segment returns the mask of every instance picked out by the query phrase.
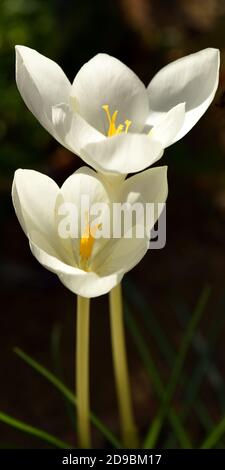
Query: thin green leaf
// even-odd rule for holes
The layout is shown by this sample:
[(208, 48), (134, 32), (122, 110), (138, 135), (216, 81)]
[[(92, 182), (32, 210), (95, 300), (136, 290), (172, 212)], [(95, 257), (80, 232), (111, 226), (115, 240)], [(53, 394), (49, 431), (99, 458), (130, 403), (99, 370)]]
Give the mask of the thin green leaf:
[[(49, 381), (54, 387), (60, 391), (63, 396), (75, 406), (77, 402), (76, 398), (73, 392), (58, 378), (51, 372), (41, 364), (18, 348), (14, 348), (14, 352), (26, 363)], [(102, 422), (92, 411), (90, 417), (93, 424), (110, 443), (116, 448), (120, 448), (121, 444), (114, 435)]]
[(163, 425), (165, 419), (168, 414), (170, 407), (170, 403), (172, 399), (183, 365), (190, 345), (193, 339), (194, 334), (197, 326), (201, 318), (208, 300), (210, 292), (210, 287), (205, 287), (200, 297), (193, 315), (191, 318), (181, 344), (177, 357), (166, 392), (164, 398), (163, 402), (161, 406), (158, 414), (154, 420), (149, 430), (144, 443), (144, 448), (154, 448)]
[[(129, 329), (135, 343), (140, 356), (143, 362), (158, 396), (163, 400), (165, 396), (165, 391), (164, 386), (158, 373), (148, 349), (136, 323), (126, 304), (125, 306), (125, 319), (127, 323)], [(192, 446), (191, 441), (179, 418), (173, 410), (172, 407), (169, 411), (169, 418), (181, 447), (186, 448), (191, 448)]]
[[(62, 360), (62, 355), (60, 349), (61, 337), (62, 329), (60, 324), (56, 323), (53, 327), (51, 337), (51, 353), (53, 361), (54, 372), (62, 382), (63, 383), (64, 382), (64, 378)], [(63, 398), (65, 406), (66, 412), (68, 416), (73, 429), (76, 427), (76, 422), (75, 417), (74, 408), (71, 402), (63, 395)]]
[[(218, 395), (224, 395), (224, 384), (221, 376), (216, 365), (212, 361), (211, 357), (213, 348), (224, 323), (224, 297), (219, 303), (219, 307), (213, 320), (212, 327), (207, 338), (205, 339), (201, 331), (197, 328), (195, 337), (193, 339), (193, 346), (200, 358), (193, 370), (192, 374), (189, 378), (183, 372), (184, 384), (184, 405), (180, 416), (183, 423), (188, 415), (192, 406), (208, 434), (211, 432), (215, 425), (208, 411), (202, 402), (198, 399), (197, 395), (204, 376), (208, 376), (209, 381), (213, 386), (213, 381), (216, 382), (214, 387), (218, 393)], [(183, 327), (190, 318), (190, 314), (186, 305), (181, 300), (176, 298), (172, 299), (178, 319)], [(169, 439), (166, 442), (166, 448), (174, 447), (174, 436), (170, 435)]]
[(137, 306), (138, 310), (142, 316), (149, 331), (156, 341), (159, 346), (160, 351), (169, 364), (173, 364), (174, 360), (174, 352), (166, 335), (164, 330), (161, 327), (156, 317), (149, 306), (144, 297), (142, 292), (139, 292), (136, 285), (132, 281), (127, 275), (124, 285), (125, 294), (129, 303)]
[(209, 449), (214, 448), (221, 438), (224, 436), (225, 432), (225, 416), (220, 422), (207, 437), (200, 447), (202, 449)]
[[(217, 367), (212, 360), (212, 352), (225, 320), (224, 315), (224, 301), (220, 309), (218, 309), (211, 328), (208, 338), (205, 339), (201, 331), (197, 331), (196, 339), (193, 340), (193, 345), (200, 358), (193, 370), (191, 378), (189, 376), (185, 390), (185, 402), (184, 415), (185, 417), (188, 413), (192, 404), (196, 402), (196, 397), (204, 376), (207, 376), (210, 383), (215, 390), (221, 403), (221, 407), (224, 412), (225, 408), (225, 390), (223, 377)], [(184, 320), (189, 318), (188, 310), (183, 308), (177, 308), (177, 313), (182, 325)]]
[[(124, 283), (125, 293), (127, 296), (127, 300), (137, 307), (138, 311), (141, 315), (149, 332), (156, 341), (160, 351), (164, 359), (167, 363), (169, 367), (173, 366), (176, 358), (176, 354), (167, 337), (165, 332), (158, 321), (157, 318), (151, 310), (142, 293), (140, 293), (134, 285), (130, 278), (126, 277), (126, 279)], [(209, 415), (208, 411), (202, 402), (196, 398), (194, 405), (195, 412), (204, 428), (208, 432), (212, 429), (213, 423)], [(188, 384), (191, 382), (189, 377), (185, 373), (183, 370), (183, 378)], [(185, 318), (188, 312), (182, 310), (180, 317), (184, 313)]]
[[(214, 426), (214, 423), (205, 406), (199, 401), (196, 403), (198, 404), (198, 408), (197, 409), (197, 404), (194, 408), (197, 415), (200, 419), (207, 433), (210, 433)], [(171, 434), (165, 443), (165, 447), (166, 449), (170, 448), (174, 448), (175, 444), (175, 440), (174, 438), (175, 436)], [(184, 427), (184, 423), (183, 419), (185, 418), (184, 413), (181, 413), (180, 418), (182, 421)]]
[(5, 413), (1, 412), (0, 413), (0, 421), (25, 433), (31, 435), (40, 439), (58, 448), (66, 449), (70, 449), (71, 445), (40, 429), (32, 426), (22, 421), (18, 420), (11, 416)]
[(0, 449), (19, 449), (22, 448), (18, 446), (18, 445), (2, 441), (1, 441), (0, 445)]

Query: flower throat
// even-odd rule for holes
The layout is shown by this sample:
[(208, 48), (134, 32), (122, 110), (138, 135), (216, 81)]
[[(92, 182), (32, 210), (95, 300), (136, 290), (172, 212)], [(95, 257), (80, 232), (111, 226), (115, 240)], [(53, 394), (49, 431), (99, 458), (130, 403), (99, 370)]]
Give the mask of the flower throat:
[(95, 240), (95, 235), (97, 231), (101, 226), (101, 224), (97, 224), (95, 225), (91, 228), (88, 218), (87, 214), (86, 217), (86, 225), (83, 233), (82, 234), (80, 241), (80, 268), (86, 271), (89, 271), (89, 261), (92, 254), (92, 252)]

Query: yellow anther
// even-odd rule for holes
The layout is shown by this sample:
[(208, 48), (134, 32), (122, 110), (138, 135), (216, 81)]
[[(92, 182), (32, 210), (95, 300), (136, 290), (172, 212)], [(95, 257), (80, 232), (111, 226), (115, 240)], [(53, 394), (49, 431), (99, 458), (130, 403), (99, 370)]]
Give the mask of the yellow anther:
[(117, 128), (116, 134), (119, 134), (123, 132), (124, 126), (125, 125), (120, 124)]
[[(117, 135), (123, 132), (127, 133), (129, 128), (131, 124), (131, 121), (127, 120), (125, 122), (124, 124), (120, 124), (116, 128), (116, 121), (118, 113), (118, 110), (114, 111), (113, 115), (112, 116), (110, 115), (109, 106), (107, 105), (103, 105), (102, 108), (106, 113), (109, 125), (107, 133), (107, 136), (110, 137), (116, 135)], [(125, 123), (125, 131), (124, 129), (124, 125)]]
[(125, 127), (126, 125), (125, 130), (124, 132), (127, 133), (132, 122), (133, 121), (127, 120), (125, 122)]
[(109, 117), (109, 122), (110, 120), (112, 125), (113, 123), (115, 126), (115, 122), (118, 114), (118, 110), (114, 111), (114, 112), (111, 119), (110, 117), (109, 110), (108, 108), (108, 112), (107, 116)]

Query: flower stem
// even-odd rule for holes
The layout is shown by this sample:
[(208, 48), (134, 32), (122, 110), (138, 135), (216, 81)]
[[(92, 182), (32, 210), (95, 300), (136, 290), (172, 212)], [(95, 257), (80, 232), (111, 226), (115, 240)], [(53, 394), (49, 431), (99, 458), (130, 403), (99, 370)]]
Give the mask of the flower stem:
[(76, 384), (77, 406), (77, 424), (79, 444), (80, 448), (91, 448), (89, 413), (89, 315), (90, 299), (79, 296), (77, 296), (77, 328), (76, 333), (77, 337), (76, 346)]
[(114, 369), (119, 408), (122, 432), (123, 442), (125, 448), (134, 448), (138, 447), (138, 441), (137, 432), (133, 416), (129, 381), (125, 342), (125, 337), (123, 321), (122, 300), (121, 284), (119, 284), (111, 290), (109, 295), (110, 297), (110, 307), (111, 329), (111, 335)]

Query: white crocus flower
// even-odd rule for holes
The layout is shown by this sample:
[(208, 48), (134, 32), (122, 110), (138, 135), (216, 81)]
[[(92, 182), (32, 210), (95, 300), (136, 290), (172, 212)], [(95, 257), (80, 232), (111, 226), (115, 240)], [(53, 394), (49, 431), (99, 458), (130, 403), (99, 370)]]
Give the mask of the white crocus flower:
[(162, 155), (163, 149), (183, 137), (196, 123), (206, 111), (213, 99), (218, 85), (219, 69), (219, 51), (211, 47), (174, 61), (159, 71), (146, 88), (139, 78), (126, 66), (118, 60), (106, 54), (98, 54), (82, 67), (71, 84), (62, 70), (56, 63), (28, 47), (16, 46), (16, 77), (18, 88), (26, 104), (41, 123), (60, 143), (78, 155), (87, 163), (99, 171), (125, 174), (142, 170), (157, 161)]
[[(83, 230), (79, 222), (77, 237), (63, 237), (59, 229), (63, 219), (61, 209), (65, 203), (77, 208), (80, 218), (82, 197), (89, 196), (90, 207), (96, 203), (104, 203), (106, 208), (112, 206), (111, 193), (106, 187), (100, 176), (91, 169), (83, 167), (67, 179), (61, 188), (49, 177), (33, 170), (24, 170), (20, 169), (15, 172), (12, 190), (13, 204), (20, 223), (29, 240), (32, 253), (41, 264), (49, 270), (57, 274), (62, 283), (73, 292), (84, 297), (94, 297), (108, 292), (121, 281), (123, 275), (138, 263), (145, 254), (149, 245), (149, 231), (154, 223), (145, 230), (143, 238), (138, 238), (133, 234), (131, 238), (111, 238), (95, 237), (96, 231), (104, 222), (105, 215), (103, 210), (101, 216), (101, 223), (94, 223), (88, 216)], [(121, 185), (114, 200), (132, 204), (138, 202), (164, 203), (167, 196), (167, 167), (159, 167), (147, 170), (124, 181)], [(137, 216), (135, 224), (141, 223)], [(106, 224), (110, 221), (106, 219)]]

